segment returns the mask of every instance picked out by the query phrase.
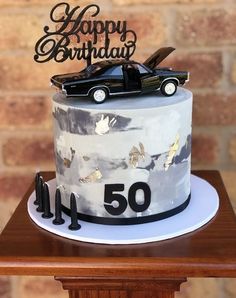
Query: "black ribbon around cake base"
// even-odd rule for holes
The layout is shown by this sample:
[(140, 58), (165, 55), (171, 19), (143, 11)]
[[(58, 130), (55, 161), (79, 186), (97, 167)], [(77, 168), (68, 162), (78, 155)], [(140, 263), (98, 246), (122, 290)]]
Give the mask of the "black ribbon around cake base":
[[(127, 225), (140, 224), (152, 222), (161, 220), (175, 215), (183, 211), (189, 204), (191, 197), (191, 193), (190, 193), (187, 199), (180, 205), (174, 208), (167, 211), (151, 215), (138, 217), (124, 218), (115, 218), (101, 217), (83, 214), (81, 213), (77, 213), (77, 217), (81, 220), (98, 224), (111, 225)], [(62, 206), (62, 210), (66, 215), (71, 216), (71, 210), (63, 205)]]

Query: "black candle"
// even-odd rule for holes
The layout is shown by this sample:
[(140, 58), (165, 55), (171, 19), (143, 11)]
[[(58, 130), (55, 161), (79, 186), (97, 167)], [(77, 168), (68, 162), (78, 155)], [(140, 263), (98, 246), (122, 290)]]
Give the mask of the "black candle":
[(74, 193), (71, 193), (70, 200), (71, 217), (71, 223), (68, 228), (71, 230), (79, 230), (81, 227), (79, 223), (78, 225), (77, 214), (77, 208), (76, 199)]
[(36, 173), (35, 180), (35, 196), (36, 198), (34, 202), (35, 205), (39, 205), (39, 188), (38, 186), (40, 177), (40, 173), (38, 173), (40, 172)]
[(40, 175), (39, 179), (38, 188), (37, 193), (38, 191), (39, 204), (36, 210), (36, 211), (41, 212), (45, 211), (44, 210), (43, 200), (44, 192), (44, 185), (43, 187), (44, 183), (43, 179)]
[(61, 201), (61, 194), (59, 188), (56, 189), (55, 200), (55, 219), (53, 220), (53, 224), (56, 225), (60, 225), (64, 223), (66, 221), (62, 218)]
[(50, 210), (50, 198), (48, 184), (46, 183), (44, 183), (43, 192), (43, 201), (44, 211), (42, 215), (43, 218), (49, 218), (53, 217), (53, 215)]

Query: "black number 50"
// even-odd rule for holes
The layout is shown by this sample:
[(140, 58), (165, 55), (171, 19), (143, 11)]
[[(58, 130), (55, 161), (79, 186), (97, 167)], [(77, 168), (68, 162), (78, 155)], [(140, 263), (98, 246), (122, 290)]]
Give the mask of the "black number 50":
[[(119, 215), (125, 212), (129, 202), (130, 207), (133, 211), (138, 212), (142, 212), (146, 210), (149, 206), (151, 202), (151, 192), (150, 188), (147, 183), (141, 182), (137, 182), (132, 185), (131, 186), (128, 193), (128, 203), (126, 198), (121, 194), (115, 193), (113, 192), (120, 192), (124, 190), (124, 184), (106, 184), (105, 186), (104, 199), (104, 206), (107, 212), (112, 215)], [(136, 200), (136, 194), (137, 190), (142, 190), (144, 194), (144, 200), (142, 204), (138, 204)]]

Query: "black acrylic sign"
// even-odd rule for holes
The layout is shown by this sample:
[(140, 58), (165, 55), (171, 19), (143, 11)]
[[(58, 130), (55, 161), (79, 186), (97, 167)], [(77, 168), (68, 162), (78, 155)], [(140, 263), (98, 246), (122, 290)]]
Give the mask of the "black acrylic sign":
[[(98, 20), (97, 17), (99, 15), (100, 9), (98, 5), (92, 4), (82, 8), (78, 6), (71, 8), (69, 4), (64, 2), (58, 4), (53, 7), (50, 13), (50, 18), (54, 25), (52, 29), (47, 26), (44, 27), (44, 34), (37, 42), (35, 46), (35, 53), (34, 60), (39, 63), (47, 62), (54, 59), (57, 62), (63, 62), (68, 59), (72, 60), (76, 59), (78, 60), (85, 59), (90, 64), (92, 58), (107, 59), (119, 58), (128, 59), (132, 56), (135, 50), (136, 46), (137, 37), (135, 32), (127, 27), (127, 21), (102, 20)], [(111, 43), (110, 38), (112, 34), (118, 34), (121, 45), (120, 47), (111, 47)], [(76, 40), (76, 45), (75, 47), (71, 40)]]

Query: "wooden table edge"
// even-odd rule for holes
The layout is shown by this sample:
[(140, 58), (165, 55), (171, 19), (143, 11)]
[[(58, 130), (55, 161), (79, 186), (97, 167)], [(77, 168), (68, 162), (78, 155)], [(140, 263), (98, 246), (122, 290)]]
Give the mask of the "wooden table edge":
[[(2, 259), (0, 262), (0, 275), (24, 275), (47, 276), (91, 276), (111, 276), (111, 272), (116, 272), (116, 275), (127, 277), (142, 276), (150, 275), (162, 277), (181, 277), (185, 276), (190, 277), (236, 277), (236, 264), (235, 260), (232, 264), (217, 263), (201, 263), (187, 264), (186, 260), (184, 264), (174, 262), (174, 264), (166, 264), (155, 262), (148, 266), (145, 262), (138, 264), (135, 260), (131, 263), (127, 262), (121, 262), (116, 258), (109, 263), (105, 262), (98, 265), (97, 261), (93, 262), (79, 263), (67, 263), (60, 262), (56, 263), (48, 262), (36, 262), (32, 261), (28, 263), (25, 262), (9, 261), (4, 262)], [(208, 268), (206, 270), (206, 264)], [(176, 269), (177, 265), (179, 269)]]
[[(170, 261), (166, 258), (154, 258), (150, 257), (142, 258), (139, 257), (129, 258), (114, 257), (94, 258), (85, 257), (77, 258), (77, 262), (65, 260), (60, 256), (52, 258), (52, 257), (45, 258), (29, 257), (25, 257), (23, 262), (21, 257), (14, 256), (10, 257), (0, 257), (0, 275), (21, 275), (60, 276), (58, 275), (73, 276), (77, 275), (86, 276), (109, 276), (113, 270), (116, 270), (117, 274), (128, 277), (129, 276), (140, 276), (140, 271), (144, 276), (147, 274), (154, 274), (155, 276), (166, 277), (181, 277), (185, 276), (192, 277), (236, 277), (236, 257), (226, 264), (224, 258), (216, 260), (217, 259), (212, 258), (210, 264), (208, 257), (205, 261), (203, 258), (199, 259), (185, 258), (185, 263), (182, 263), (181, 258)], [(193, 174), (198, 175), (198, 173), (210, 172), (219, 176), (223, 185), (223, 181), (219, 172), (215, 170), (202, 170), (200, 171), (193, 171)], [(30, 187), (16, 209), (22, 204), (26, 204), (26, 200), (33, 189), (33, 181)], [(48, 180), (52, 179), (56, 174), (53, 172), (47, 172), (47, 174), (50, 178)], [(94, 272), (90, 272), (92, 268)]]

